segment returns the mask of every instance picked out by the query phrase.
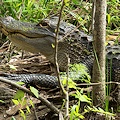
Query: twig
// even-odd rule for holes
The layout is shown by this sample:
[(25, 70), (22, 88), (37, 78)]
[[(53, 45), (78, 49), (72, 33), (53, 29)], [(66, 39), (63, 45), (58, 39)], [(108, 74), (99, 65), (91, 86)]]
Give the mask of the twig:
[(57, 57), (58, 59), (57, 55), (58, 57), (58, 40), (59, 30), (60, 22), (62, 14), (62, 12), (64, 5), (64, 0), (62, 0), (62, 4), (60, 12), (57, 26), (56, 31), (55, 44), (55, 60), (56, 72), (57, 76), (60, 89), (61, 90), (63, 95), (67, 94), (65, 92), (65, 90), (61, 82), (60, 77), (60, 73), (59, 75), (60, 71), (59, 73), (59, 67)]
[(59, 41), (64, 41), (65, 37), (66, 38), (72, 33), (80, 27), (80, 25), (76, 27), (69, 32), (64, 35)]
[(67, 68), (67, 74), (66, 87), (66, 115), (65, 119), (68, 120), (69, 118), (69, 87), (68, 83), (69, 75), (69, 67), (70, 59), (68, 55), (67, 56), (68, 61)]
[(93, 0), (92, 5), (92, 32), (93, 34), (94, 27), (94, 23), (95, 19), (94, 21), (95, 14), (95, 10), (96, 8), (95, 3), (96, 5), (96, 0)]
[[(1, 81), (10, 85), (12, 85), (12, 86), (21, 90), (34, 97), (36, 96), (31, 92), (31, 91), (26, 88), (19, 85), (14, 82), (1, 77), (0, 76), (0, 81)], [(45, 105), (49, 108), (54, 112), (57, 114), (59, 114), (59, 110), (52, 104), (47, 100), (39, 95), (40, 96), (36, 99), (38, 99)]]
[(36, 120), (40, 120), (39, 119), (37, 115), (35, 107), (33, 107), (34, 113)]
[[(102, 82), (97, 82), (99, 83), (81, 83), (76, 85), (79, 86), (89, 86), (87, 85), (92, 86), (103, 84)], [(109, 82), (105, 82), (105, 84), (115, 84), (120, 85), (120, 82), (117, 82), (111, 81)]]

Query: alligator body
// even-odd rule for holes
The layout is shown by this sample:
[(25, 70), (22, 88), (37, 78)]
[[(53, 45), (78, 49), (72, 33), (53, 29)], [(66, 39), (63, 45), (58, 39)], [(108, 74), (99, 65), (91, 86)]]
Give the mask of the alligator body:
[(12, 74), (2, 73), (4, 74), (0, 74), (0, 76), (4, 76), (3, 77), (8, 79), (11, 80), (15, 81), (24, 82), (26, 85), (26, 87), (29, 87), (29, 85), (36, 87), (40, 88), (38, 87), (51, 88), (57, 88), (58, 86), (57, 78), (54, 76), (47, 75), (43, 74)]
[[(55, 43), (55, 31), (57, 23), (57, 18), (47, 19), (38, 24), (22, 22), (16, 20), (11, 17), (7, 17), (5, 18), (0, 18), (0, 26), (1, 30), (14, 44), (22, 49), (32, 52), (39, 52), (43, 54), (50, 62), (54, 64), (54, 55), (55, 51), (54, 47)], [(61, 21), (59, 30), (58, 45), (58, 63), (62, 71), (65, 71), (66, 69), (67, 64), (68, 60), (67, 59), (69, 55), (71, 65), (72, 64), (75, 63), (82, 63), (86, 65), (91, 74), (93, 62), (92, 36), (89, 36), (82, 32), (77, 29), (74, 25)], [(119, 82), (120, 78), (120, 45), (111, 47), (106, 47), (108, 64), (108, 74), (111, 70), (112, 73), (111, 78), (109, 74), (108, 77), (110, 79), (114, 79)], [(36, 75), (37, 76), (35, 79), (35, 75), (33, 75), (22, 77), (25, 75), (19, 75), (17, 78), (16, 75), (10, 76), (6, 76), (10, 79), (17, 79), (18, 77), (27, 83), (32, 80), (37, 81), (41, 81), (42, 77), (44, 81), (47, 80), (43, 76), (47, 76), (46, 75), (42, 75), (40, 78), (41, 75)], [(52, 77), (53, 81), (56, 81), (56, 77)], [(57, 86), (57, 82), (53, 82), (54, 86)], [(49, 82), (49, 77), (52, 78), (48, 75), (47, 78)], [(110, 64), (111, 59), (112, 61), (112, 65)], [(42, 85), (43, 82), (38, 82)], [(110, 66), (112, 66), (112, 70), (111, 68)]]
[[(14, 19), (10, 17), (6, 17), (8, 18), (1, 18), (0, 23), (2, 31), (5, 35), (7, 35), (10, 40), (17, 46), (24, 50), (26, 50), (32, 52), (39, 52), (43, 54), (50, 62), (54, 64), (54, 56), (55, 50), (53, 46), (55, 45), (55, 32), (57, 21), (57, 20), (50, 19), (49, 21), (47, 20), (45, 20), (43, 24), (37, 25), (30, 23), (21, 22)], [(69, 55), (71, 64), (72, 63), (79, 63), (83, 61), (91, 54), (90, 49), (89, 43), (92, 41), (92, 37), (89, 36), (80, 31), (73, 25), (68, 23), (62, 22), (61, 21), (60, 27), (58, 49), (58, 62), (61, 70), (65, 71), (67, 64), (67, 54)]]

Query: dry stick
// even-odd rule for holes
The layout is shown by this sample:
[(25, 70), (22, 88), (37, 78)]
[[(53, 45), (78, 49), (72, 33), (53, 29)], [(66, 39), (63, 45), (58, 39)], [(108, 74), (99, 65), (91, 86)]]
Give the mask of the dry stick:
[(60, 77), (60, 73), (59, 75), (60, 71), (59, 73), (59, 67), (57, 58), (58, 52), (58, 40), (59, 30), (60, 22), (62, 14), (62, 12), (64, 5), (64, 0), (62, 0), (62, 5), (60, 11), (58, 22), (56, 30), (55, 44), (55, 58), (56, 72), (57, 76), (60, 89), (61, 90), (63, 95), (67, 94), (66, 93), (66, 92), (61, 82)]
[[(19, 85), (12, 81), (6, 79), (2, 77), (0, 77), (0, 81), (1, 81), (10, 85), (12, 85), (12, 86), (21, 90), (34, 97), (35, 97), (35, 96), (31, 91), (26, 88)], [(54, 112), (57, 114), (59, 114), (59, 110), (52, 104), (47, 100), (39, 95), (40, 96), (36, 99), (38, 99), (45, 105), (49, 108)]]
[(33, 109), (35, 118), (37, 119), (35, 120), (39, 120), (35, 107), (34, 105)]
[(65, 119), (68, 120), (69, 118), (69, 88), (68, 84), (69, 74), (69, 67), (70, 59), (68, 55), (67, 56), (68, 61), (67, 68), (67, 74), (66, 87), (67, 85), (66, 90), (66, 115)]
[[(103, 84), (102, 82), (97, 82), (99, 83), (81, 83), (76, 85), (79, 86), (88, 86), (86, 85), (93, 86)], [(111, 81), (109, 82), (105, 82), (105, 84), (115, 84), (120, 85), (120, 82), (117, 82)]]
[[(59, 75), (60, 71), (59, 73), (59, 67), (57, 58), (58, 52), (58, 40), (59, 30), (60, 22), (62, 14), (62, 12), (64, 5), (64, 0), (62, 0), (62, 3), (59, 16), (58, 22), (56, 30), (55, 44), (55, 58), (56, 72), (57, 76), (60, 89), (61, 90), (63, 95), (66, 96), (67, 96), (66, 92), (61, 82), (60, 77), (60, 73)], [(63, 115), (61, 114), (62, 117), (61, 120), (63, 119)], [(60, 120), (60, 115), (59, 118)]]
[[(34, 117), (35, 115), (35, 120), (39, 120), (36, 110), (36, 108), (33, 104), (32, 108), (33, 106)], [(31, 97), (30, 100), (32, 100)]]
[[(0, 77), (0, 81), (1, 81), (10, 85), (14, 86), (14, 87), (19, 89), (25, 92), (34, 97), (36, 96), (30, 91), (26, 88), (19, 85), (14, 82), (9, 80), (2, 77)], [(53, 105), (51, 105), (51, 103), (47, 100), (40, 96), (38, 96), (40, 97), (36, 99), (38, 99), (42, 101), (40, 102), (44, 103), (44, 105), (45, 105), (53, 111), (58, 114), (59, 114), (59, 110)], [(80, 84), (77, 86), (86, 85), (94, 85), (103, 84), (100, 82), (98, 83), (90, 83), (86, 84), (88, 83), (84, 84)], [(114, 82), (110, 81), (112, 82), (106, 82), (106, 84), (112, 84), (110, 83), (115, 84), (120, 84), (120, 82)]]
[(96, 1), (97, 0), (93, 0), (92, 5), (92, 33), (93, 35), (94, 25), (95, 19), (94, 21), (95, 16), (95, 12), (96, 6), (95, 7)]
[(76, 27), (68, 33), (63, 36), (65, 37), (63, 37), (58, 41), (62, 41), (72, 33), (80, 27), (80, 25)]

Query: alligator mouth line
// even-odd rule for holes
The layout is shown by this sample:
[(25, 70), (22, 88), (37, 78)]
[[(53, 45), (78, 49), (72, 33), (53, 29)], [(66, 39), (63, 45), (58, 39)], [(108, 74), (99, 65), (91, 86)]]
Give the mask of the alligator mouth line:
[[(1, 28), (2, 33), (7, 36), (15, 34), (13, 35), (17, 34), (16, 35), (18, 34), (27, 38), (33, 39), (31, 38), (43, 38), (48, 36), (50, 36), (46, 34), (44, 35), (45, 34), (42, 35), (36, 34), (36, 37), (35, 37), (35, 33), (33, 36), (31, 35), (30, 36), (26, 35), (28, 33), (25, 34), (18, 31), (18, 32), (15, 31), (11, 32), (8, 30), (3, 26)], [(31, 34), (33, 33), (29, 33)]]

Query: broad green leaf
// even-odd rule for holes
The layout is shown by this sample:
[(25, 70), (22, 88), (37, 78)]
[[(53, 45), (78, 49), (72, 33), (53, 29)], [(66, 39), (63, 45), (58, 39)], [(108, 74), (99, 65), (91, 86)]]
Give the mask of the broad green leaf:
[(79, 101), (90, 103), (92, 102), (89, 100), (92, 100), (85, 95), (81, 95), (79, 99), (81, 100)]
[(80, 101), (89, 103), (90, 104), (91, 103), (91, 99), (86, 96), (87, 95), (82, 94), (77, 90), (75, 94), (72, 94), (72, 96), (76, 96), (74, 97), (80, 100)]
[[(72, 79), (68, 79), (68, 84), (69, 88), (73, 88), (76, 89), (76, 84)], [(67, 79), (66, 77), (63, 77), (62, 83), (64, 84), (62, 85), (66, 85)]]
[(36, 88), (35, 88), (31, 86), (30, 85), (30, 89), (33, 94), (38, 98), (38, 94), (39, 96), (38, 91)]
[(12, 100), (15, 105), (19, 105), (19, 101), (14, 99), (12, 99)]
[(68, 81), (69, 88), (71, 88), (78, 89), (76, 87), (76, 83), (74, 81), (70, 80), (71, 81)]
[(25, 93), (21, 90), (18, 90), (15, 95), (14, 98), (15, 99), (20, 99), (21, 100), (24, 96)]
[(26, 84), (23, 82), (19, 82), (21, 81), (17, 82), (17, 84), (22, 85)]

